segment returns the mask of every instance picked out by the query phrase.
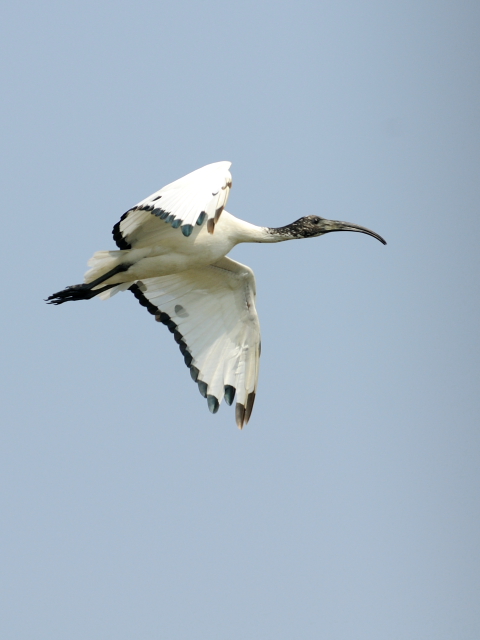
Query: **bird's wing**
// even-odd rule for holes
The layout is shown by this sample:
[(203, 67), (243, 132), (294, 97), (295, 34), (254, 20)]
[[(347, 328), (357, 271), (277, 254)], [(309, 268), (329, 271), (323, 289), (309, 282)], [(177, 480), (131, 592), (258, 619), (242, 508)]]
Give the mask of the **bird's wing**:
[(143, 306), (172, 332), (194, 380), (198, 385), (200, 392), (207, 400), (210, 411), (215, 414), (224, 395), (227, 404), (231, 405), (236, 394), (236, 422), (240, 428), (249, 421), (255, 397), (258, 378), (260, 350), (260, 327), (255, 305), (255, 278), (251, 269), (228, 258), (223, 258), (213, 265), (172, 275), (145, 279), (134, 284), (129, 288)]
[(226, 204), (232, 183), (232, 179), (229, 169), (232, 163), (224, 161), (207, 165), (169, 184), (137, 204), (126, 212), (114, 227), (112, 233), (115, 241), (120, 249), (138, 248), (159, 240), (166, 227), (165, 222), (175, 228), (180, 228), (184, 236), (190, 236), (195, 225), (202, 225), (206, 220), (209, 233), (213, 233), (215, 226)]

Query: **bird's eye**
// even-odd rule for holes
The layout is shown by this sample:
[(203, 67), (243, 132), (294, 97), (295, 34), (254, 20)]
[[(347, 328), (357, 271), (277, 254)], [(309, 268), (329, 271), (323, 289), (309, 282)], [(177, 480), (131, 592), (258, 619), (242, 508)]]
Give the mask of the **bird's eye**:
[(314, 224), (318, 224), (320, 222), (320, 218), (319, 217), (315, 217), (314, 219), (313, 217), (313, 222)]

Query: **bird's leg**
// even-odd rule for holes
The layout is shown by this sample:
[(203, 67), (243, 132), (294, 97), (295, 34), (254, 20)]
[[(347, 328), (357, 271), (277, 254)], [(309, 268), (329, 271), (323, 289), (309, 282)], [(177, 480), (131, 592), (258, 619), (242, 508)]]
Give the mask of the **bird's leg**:
[(118, 273), (128, 270), (129, 264), (117, 265), (117, 266), (90, 283), (73, 285), (66, 287), (65, 289), (53, 294), (46, 299), (47, 303), (57, 305), (69, 301), (86, 300), (92, 298), (116, 285), (114, 283), (98, 289), (93, 288), (99, 285)]

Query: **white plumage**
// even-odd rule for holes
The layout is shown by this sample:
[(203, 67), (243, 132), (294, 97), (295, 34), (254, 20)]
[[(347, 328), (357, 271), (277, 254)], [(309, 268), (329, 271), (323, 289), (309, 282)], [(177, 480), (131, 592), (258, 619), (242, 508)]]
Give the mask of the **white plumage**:
[(257, 389), (260, 352), (260, 327), (255, 305), (256, 292), (254, 274), (250, 268), (225, 257), (234, 246), (242, 242), (272, 242), (318, 236), (329, 232), (345, 230), (365, 233), (385, 242), (378, 234), (354, 224), (328, 220), (313, 215), (304, 217), (285, 227), (275, 228), (258, 227), (234, 217), (224, 210), (232, 183), (229, 162), (218, 162), (201, 168), (162, 188), (127, 211), (113, 229), (113, 236), (120, 250), (97, 252), (90, 260), (84, 284), (71, 286), (49, 297), (48, 302), (55, 304), (98, 296), (105, 299), (123, 290), (130, 289), (142, 305), (173, 333), (193, 377), (213, 414), (217, 411), (223, 397), (231, 405), (236, 394), (236, 421), (240, 429), (249, 420)]

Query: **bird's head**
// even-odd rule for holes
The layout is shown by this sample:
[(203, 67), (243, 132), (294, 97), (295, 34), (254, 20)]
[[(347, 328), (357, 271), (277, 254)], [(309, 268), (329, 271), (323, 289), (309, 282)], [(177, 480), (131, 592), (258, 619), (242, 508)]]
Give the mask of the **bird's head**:
[(271, 230), (278, 234), (285, 236), (285, 239), (296, 239), (321, 236), (327, 233), (338, 231), (350, 231), (362, 233), (372, 236), (381, 242), (385, 245), (386, 241), (379, 235), (371, 230), (356, 224), (345, 222), (326, 219), (316, 215), (310, 215), (301, 218), (286, 226)]

